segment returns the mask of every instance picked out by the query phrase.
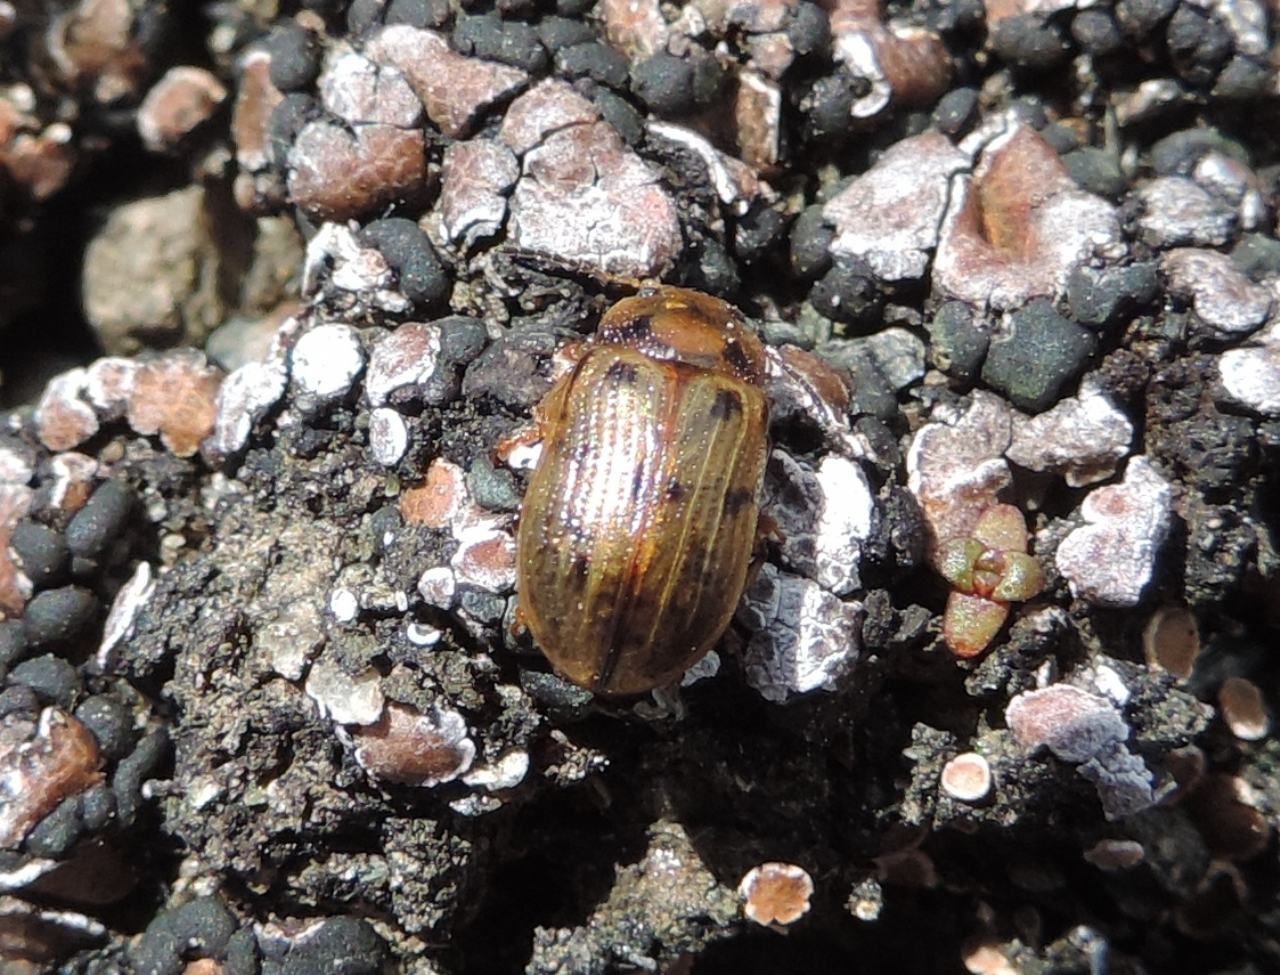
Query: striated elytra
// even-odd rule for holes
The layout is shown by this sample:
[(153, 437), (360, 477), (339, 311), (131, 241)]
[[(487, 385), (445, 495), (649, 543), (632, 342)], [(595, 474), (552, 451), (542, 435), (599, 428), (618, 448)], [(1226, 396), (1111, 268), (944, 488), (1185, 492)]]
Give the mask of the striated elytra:
[(552, 388), (535, 412), (536, 435), (544, 444), (521, 509), (518, 539), (518, 581), (523, 615), (536, 642), (560, 674), (592, 692), (615, 695), (640, 693), (670, 683), (711, 648), (726, 629), (744, 589), (756, 539), (759, 494), (767, 453), (768, 405), (762, 388), (765, 366), (764, 348), (731, 305), (696, 291), (665, 287), (617, 302), (603, 318), (595, 336), (576, 349), (573, 369)]

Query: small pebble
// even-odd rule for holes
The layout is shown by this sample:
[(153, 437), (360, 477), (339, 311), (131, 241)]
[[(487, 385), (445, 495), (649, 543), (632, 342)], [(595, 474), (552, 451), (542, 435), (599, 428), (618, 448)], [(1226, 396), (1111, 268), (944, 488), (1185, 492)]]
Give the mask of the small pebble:
[(1036, 299), (1010, 316), (1010, 333), (991, 342), (982, 371), (982, 381), (1006, 395), (1016, 407), (1035, 413), (1042, 412), (1054, 404), (1068, 383), (1081, 373), (1096, 349), (1096, 340), (1091, 333), (1059, 315), (1050, 300)]
[(408, 428), (403, 417), (393, 409), (382, 407), (372, 410), (369, 419), (369, 440), (371, 453), (375, 461), (383, 467), (394, 467), (403, 458), (408, 446)]
[(439, 306), (448, 296), (450, 284), (449, 278), (427, 236), (415, 222), (402, 218), (388, 218), (371, 222), (362, 229), (360, 236), (362, 241), (376, 248), (385, 258), (397, 276), (399, 290), (415, 304), (431, 308)]
[(110, 760), (117, 760), (127, 755), (136, 740), (133, 724), (133, 716), (127, 707), (116, 698), (108, 695), (94, 695), (84, 700), (75, 711), (75, 715), (93, 734), (103, 755)]
[(96, 617), (99, 606), (97, 598), (88, 590), (78, 586), (67, 586), (38, 593), (27, 605), (23, 619), (26, 639), (31, 647), (36, 648), (65, 644), (84, 633)]
[(320, 68), (320, 43), (315, 34), (296, 24), (286, 23), (274, 28), (268, 36), (264, 45), (270, 56), (270, 78), (273, 85), (282, 92), (299, 91), (312, 85), (318, 76)]
[(36, 589), (44, 588), (59, 581), (65, 573), (69, 556), (66, 539), (60, 532), (29, 519), (24, 519), (15, 526), (10, 535), (9, 544), (16, 555), (23, 571)]
[(13, 667), (9, 675), (10, 681), (30, 688), (46, 704), (55, 704), (69, 709), (81, 687), (80, 679), (74, 666), (65, 659), (49, 654), (22, 661)]
[(693, 106), (694, 68), (688, 60), (665, 53), (659, 53), (633, 67), (631, 75), (632, 90), (645, 106), (658, 115), (665, 117), (677, 117), (691, 110)]
[(101, 484), (68, 524), (66, 532), (67, 547), (74, 556), (89, 559), (95, 559), (101, 556), (113, 540), (120, 536), (135, 502), (135, 495), (127, 483), (118, 479), (109, 479)]

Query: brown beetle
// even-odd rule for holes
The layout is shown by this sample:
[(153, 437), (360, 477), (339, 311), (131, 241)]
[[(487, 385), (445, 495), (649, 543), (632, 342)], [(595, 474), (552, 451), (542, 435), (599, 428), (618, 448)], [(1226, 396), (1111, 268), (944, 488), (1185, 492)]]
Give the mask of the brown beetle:
[(605, 694), (637, 694), (671, 682), (713, 646), (727, 627), (744, 589), (756, 539), (759, 492), (767, 454), (768, 406), (763, 390), (765, 350), (730, 304), (694, 291), (664, 286), (654, 292), (621, 300), (605, 314), (594, 337), (575, 350), (576, 362), (534, 411), (542, 452), (529, 483), (520, 518), (517, 556), (522, 612), (536, 642), (559, 672), (586, 689)]

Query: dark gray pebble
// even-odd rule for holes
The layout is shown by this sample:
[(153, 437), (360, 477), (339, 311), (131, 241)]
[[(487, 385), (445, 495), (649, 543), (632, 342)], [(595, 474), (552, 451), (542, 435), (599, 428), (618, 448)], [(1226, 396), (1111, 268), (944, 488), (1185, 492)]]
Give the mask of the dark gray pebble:
[(65, 574), (69, 554), (66, 540), (61, 533), (47, 526), (28, 519), (23, 519), (12, 529), (9, 544), (17, 556), (23, 571), (36, 589), (44, 588), (61, 580)]
[(274, 28), (268, 36), (264, 45), (270, 56), (270, 76), (272, 83), (283, 92), (291, 92), (306, 88), (313, 84), (318, 75), (320, 67), (320, 44), (315, 34), (294, 23), (287, 23)]
[(1243, 100), (1261, 97), (1270, 93), (1273, 74), (1269, 67), (1242, 55), (1235, 55), (1218, 75), (1213, 88), (1213, 94), (1221, 98), (1235, 100)]
[(1179, 0), (1118, 0), (1115, 7), (1116, 20), (1126, 33), (1136, 38), (1144, 38), (1153, 32), (1170, 17), (1178, 6)]
[(596, 30), (588, 23), (580, 19), (551, 16), (542, 18), (538, 25), (538, 35), (544, 47), (553, 54), (565, 48), (599, 40)]
[(34, 713), (39, 709), (40, 703), (34, 691), (25, 685), (16, 685), (6, 688), (0, 695), (0, 717), (19, 712)]
[(75, 715), (93, 734), (102, 752), (108, 759), (115, 760), (123, 757), (131, 750), (136, 739), (131, 711), (124, 704), (114, 697), (107, 695), (95, 695), (84, 700), (75, 711)]
[(694, 68), (690, 61), (661, 52), (635, 66), (631, 72), (632, 90), (644, 105), (656, 114), (667, 117), (679, 116), (691, 110), (694, 103)]
[(1038, 15), (1024, 14), (1007, 18), (998, 22), (991, 34), (990, 41), (992, 48), (1001, 59), (1020, 67), (1035, 70), (1044, 70), (1058, 66), (1066, 59), (1069, 49), (1060, 31), (1053, 24), (1044, 22)]
[(1211, 151), (1217, 151), (1248, 164), (1248, 153), (1240, 144), (1224, 136), (1216, 129), (1209, 127), (1197, 127), (1176, 132), (1157, 141), (1151, 148), (1151, 165), (1158, 175), (1188, 175), (1202, 156)]
[(549, 61), (546, 49), (542, 45), (536, 29), (530, 25), (519, 21), (506, 21), (492, 14), (460, 17), (454, 29), (453, 36), (454, 47), (461, 53), (508, 64), (532, 73), (542, 73), (547, 69)]
[(570, 723), (583, 720), (594, 712), (594, 698), (590, 693), (551, 673), (535, 670), (521, 669), (519, 678), (522, 688), (537, 702), (538, 706), (558, 723)]
[(126, 523), (135, 501), (135, 495), (129, 486), (121, 480), (111, 479), (100, 485), (86, 503), (68, 524), (66, 534), (67, 545), (73, 555), (94, 560), (101, 556), (113, 540), (120, 534)]
[(1068, 280), (1067, 296), (1069, 309), (1074, 320), (1095, 328), (1115, 324), (1124, 314), (1130, 314), (1154, 301), (1159, 291), (1159, 273), (1153, 262), (1139, 262), (1128, 266), (1107, 268), (1101, 271), (1085, 267), (1074, 269)]
[(812, 304), (824, 316), (859, 328), (870, 329), (879, 328), (883, 297), (870, 270), (860, 262), (840, 258), (829, 271), (813, 285), (809, 296)]
[(1112, 153), (1096, 147), (1086, 146), (1069, 152), (1061, 158), (1068, 172), (1080, 187), (1092, 193), (1111, 199), (1117, 199), (1127, 191), (1128, 183), (1120, 167), (1118, 158)]
[(1280, 276), (1280, 241), (1265, 234), (1250, 234), (1241, 239), (1231, 252), (1232, 260), (1256, 282), (1268, 277)]
[(822, 275), (830, 268), (832, 260), (829, 249), (835, 235), (834, 227), (825, 222), (822, 205), (815, 204), (802, 211), (793, 224), (790, 237), (790, 264), (795, 274), (805, 280), (812, 280)]
[(815, 343), (813, 337), (806, 332), (793, 322), (777, 318), (767, 317), (760, 324), (760, 336), (768, 345), (775, 346), (790, 344), (806, 350), (812, 349)]
[(83, 831), (80, 815), (79, 796), (72, 796), (64, 800), (31, 828), (24, 841), (23, 848), (30, 855), (52, 859), (62, 858), (79, 840)]
[[(386, 5), (385, 0), (352, 0), (346, 11), (346, 22), (349, 33), (356, 35), (383, 23), (386, 11)], [(426, 25), (409, 24), (413, 26), (424, 26)]]
[(1071, 26), (1072, 36), (1084, 51), (1095, 57), (1105, 57), (1119, 51), (1125, 43), (1123, 34), (1110, 11), (1102, 8), (1092, 8), (1081, 11), (1073, 20)]
[(492, 343), (466, 370), (462, 385), (462, 392), (468, 399), (488, 396), (509, 407), (525, 410), (541, 399), (550, 387), (549, 379), (539, 371), (538, 360), (554, 353), (558, 341), (553, 334), (530, 328), (505, 336)]
[(337, 917), (326, 920), (319, 929), (292, 947), (279, 969), (281, 975), (315, 975), (322, 972), (326, 975), (380, 975), (389, 961), (389, 953), (386, 945), (368, 922), (358, 918)]
[(1231, 55), (1233, 47), (1230, 33), (1218, 19), (1188, 4), (1181, 4), (1171, 18), (1166, 30), (1166, 41), (1172, 61), (1179, 75), (1193, 85), (1206, 86), (1212, 83), (1218, 72)]
[[(181, 906), (163, 911), (155, 916), (140, 939), (130, 947), (129, 953), (136, 975), (180, 975), (187, 959), (197, 957), (220, 957), (235, 929), (234, 918), (218, 898), (209, 896), (197, 898)], [(328, 971), (323, 967), (316, 967), (315, 972)]]
[(990, 336), (975, 323), (972, 309), (966, 303), (954, 301), (942, 304), (926, 326), (931, 338), (929, 353), (931, 363), (940, 370), (964, 382), (974, 382), (978, 377), (990, 343)]
[(734, 229), (734, 252), (738, 259), (748, 265), (756, 263), (765, 258), (784, 237), (787, 226), (787, 218), (774, 206), (757, 205), (739, 218)]
[(78, 586), (66, 586), (38, 593), (26, 606), (23, 620), (27, 642), (31, 647), (36, 648), (64, 644), (83, 634), (95, 620), (99, 606), (96, 596), (88, 590)]
[(81, 682), (75, 667), (65, 659), (48, 654), (17, 663), (9, 673), (9, 682), (29, 687), (45, 704), (56, 704), (64, 708), (70, 708), (81, 689)]
[(452, 18), (452, 11), (447, 0), (390, 0), (386, 8), (384, 22), (389, 25), (402, 24), (422, 28), (441, 28), (447, 26)]
[(141, 788), (144, 781), (149, 778), (169, 752), (169, 735), (163, 727), (149, 732), (131, 753), (119, 762), (113, 775), (111, 781), (121, 825), (125, 827), (131, 826), (142, 804)]
[(592, 95), (592, 100), (603, 116), (619, 133), (625, 142), (631, 146), (637, 145), (644, 139), (645, 133), (643, 117), (627, 100), (604, 88), (598, 88)]
[(20, 620), (5, 620), (0, 622), (0, 677), (7, 673), (8, 669), (26, 653), (28, 646), (23, 625)]
[(1007, 396), (1018, 409), (1038, 413), (1048, 409), (1059, 399), (1064, 388), (1083, 371), (1096, 347), (1096, 339), (1089, 331), (1058, 314), (1050, 300), (1038, 298), (1011, 315), (1009, 335), (992, 341), (982, 371), (982, 379), (988, 385)]
[(115, 796), (109, 786), (104, 783), (99, 783), (79, 795), (79, 817), (85, 830), (96, 832), (102, 830), (114, 819), (116, 811)]
[(729, 299), (736, 293), (740, 286), (737, 264), (722, 244), (713, 237), (705, 237), (696, 251), (696, 264), (691, 270), (685, 283), (692, 287)]
[(243, 928), (234, 933), (228, 941), (224, 954), (222, 969), (222, 975), (259, 975), (259, 954), (257, 941), (251, 929)]
[(459, 604), (462, 610), (476, 619), (486, 623), (495, 624), (501, 620), (506, 606), (506, 601), (504, 597), (490, 593), (471, 590), (464, 590), (459, 597)]
[(625, 57), (609, 46), (594, 40), (564, 47), (557, 52), (555, 59), (556, 72), (569, 79), (586, 78), (618, 90), (625, 89), (629, 76), (629, 64)]
[(792, 7), (792, 17), (785, 30), (795, 53), (801, 57), (826, 50), (831, 38), (830, 21), (827, 12), (817, 4), (803, 0)]
[(556, 0), (555, 9), (557, 14), (567, 17), (580, 17), (591, 11), (596, 4), (596, 0)]
[(472, 465), (468, 472), (467, 479), (468, 488), (476, 502), (483, 507), (493, 511), (506, 512), (513, 512), (519, 509), (521, 497), (514, 475), (508, 469), (495, 467), (487, 455), (481, 454)]
[(361, 232), (361, 239), (377, 249), (385, 258), (397, 275), (400, 289), (404, 295), (416, 304), (430, 308), (440, 305), (449, 296), (450, 280), (426, 234), (414, 221), (403, 218), (389, 218), (370, 222)]
[(1038, 131), (1041, 136), (1058, 154), (1064, 155), (1080, 147), (1081, 143), (1074, 130), (1069, 127), (1057, 122), (1050, 122)]
[(952, 137), (960, 135), (967, 131), (978, 118), (978, 91), (971, 87), (960, 87), (950, 91), (940, 99), (933, 111), (933, 120), (938, 129), (945, 134)]
[(268, 123), (268, 142), (270, 155), (273, 165), (283, 171), (289, 164), (289, 155), (299, 132), (307, 123), (321, 114), (319, 103), (312, 95), (294, 92), (287, 95), (273, 110)]
[(817, 79), (801, 103), (804, 137), (811, 141), (824, 141), (838, 139), (851, 131), (853, 123), (851, 112), (854, 101), (860, 94), (863, 85), (842, 69), (831, 75)]

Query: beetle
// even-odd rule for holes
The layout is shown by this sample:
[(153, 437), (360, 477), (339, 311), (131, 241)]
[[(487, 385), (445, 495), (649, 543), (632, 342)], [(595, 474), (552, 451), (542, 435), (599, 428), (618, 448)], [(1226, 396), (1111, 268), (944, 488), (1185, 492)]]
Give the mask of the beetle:
[(572, 366), (534, 410), (534, 427), (526, 439), (542, 441), (542, 451), (528, 483), (517, 535), (517, 581), (522, 617), (538, 645), (559, 673), (586, 689), (606, 695), (637, 694), (673, 682), (724, 634), (745, 587), (756, 544), (760, 492), (768, 449), (769, 406), (763, 388), (766, 367), (765, 348), (730, 304), (697, 291), (666, 286), (618, 301), (603, 317), (594, 336), (571, 351)]

